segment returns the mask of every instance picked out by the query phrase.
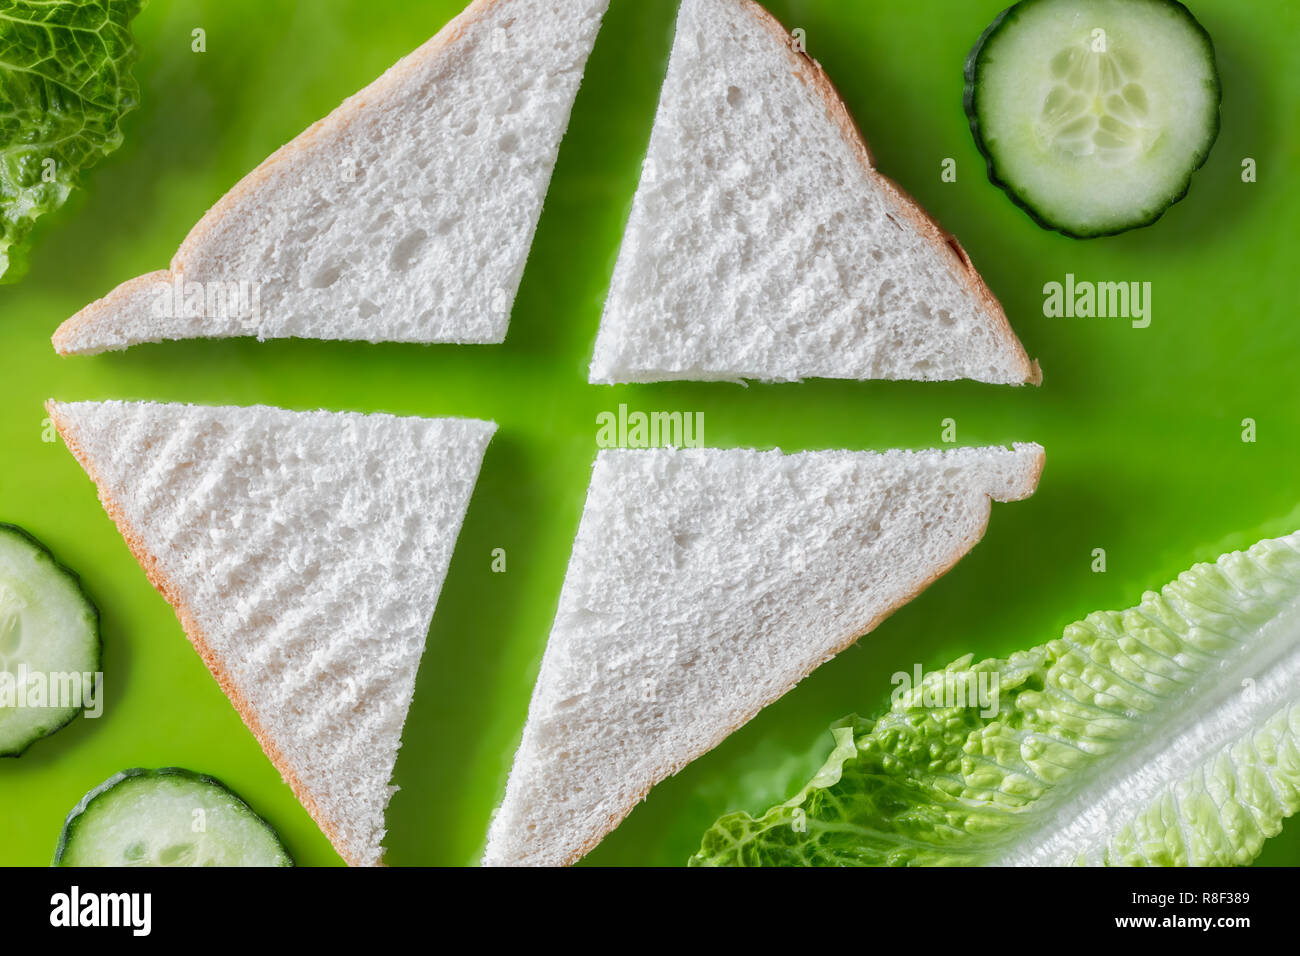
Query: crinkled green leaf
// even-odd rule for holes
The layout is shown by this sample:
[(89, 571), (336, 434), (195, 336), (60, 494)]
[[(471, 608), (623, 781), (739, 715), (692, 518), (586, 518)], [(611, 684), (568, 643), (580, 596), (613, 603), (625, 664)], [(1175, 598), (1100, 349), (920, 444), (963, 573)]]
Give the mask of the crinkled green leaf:
[(19, 247), (39, 216), (62, 205), (83, 171), (121, 145), (120, 118), (137, 104), (138, 88), (129, 71), (136, 52), (128, 25), (142, 6), (142, 0), (0, 0), (0, 277), (9, 270), (11, 255)]
[[(837, 745), (829, 761), (801, 793), (755, 819), (744, 812), (725, 815), (707, 832), (692, 865), (959, 865), (1016, 864), (1221, 865), (1249, 863), (1300, 804), (1300, 536), (1299, 532), (1193, 568), (1127, 611), (1093, 613), (1048, 644), (998, 660), (961, 660), (896, 697), (892, 708), (876, 721), (849, 718), (832, 728)], [(982, 709), (978, 701), (935, 698), (945, 686), (975, 688), (982, 672), (985, 686), (997, 686), (996, 704)]]

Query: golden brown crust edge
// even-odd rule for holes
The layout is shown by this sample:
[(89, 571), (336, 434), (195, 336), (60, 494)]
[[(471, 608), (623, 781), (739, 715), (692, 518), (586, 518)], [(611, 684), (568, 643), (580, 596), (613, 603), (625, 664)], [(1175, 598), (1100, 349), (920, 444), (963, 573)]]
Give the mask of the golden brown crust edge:
[(835, 124), (852, 150), (858, 155), (867, 175), (883, 188), (896, 207), (922, 236), (927, 239), (941, 256), (951, 256), (957, 267), (957, 276), (995, 322), (994, 333), (1006, 348), (1014, 354), (1025, 384), (1040, 385), (1042, 381), (1041, 369), (1036, 361), (1031, 360), (1011, 325), (1000, 302), (988, 287), (958, 240), (896, 182), (876, 169), (867, 141), (830, 78), (817, 60), (795, 51), (792, 43), (793, 37), (775, 17), (755, 0), (734, 0), (777, 39), (786, 52), (796, 76), (809, 85), (822, 97), (829, 117)]
[(264, 729), (253, 708), (231, 678), (220, 658), (214, 653), (180, 591), (159, 567), (157, 557), (151, 553), (100, 476), (94, 462), (71, 433), (55, 402), (49, 399), (44, 406), (69, 451), (82, 467), (97, 488), (102, 505), (152, 585), (173, 608), (187, 637), (256, 740), (294, 794), (340, 855), (351, 866), (362, 865), (338, 837), (338, 828), (316, 801), (291, 764)]
[[(610, 816), (604, 829), (560, 861), (559, 866), (571, 866), (592, 850), (630, 814), (637, 804), (644, 800), (654, 786), (713, 749), (754, 718), (757, 714), (799, 685), (797, 680), (761, 703), (736, 722), (716, 735), (701, 749), (673, 767), (660, 768), (647, 786)], [(969, 537), (958, 543), (932, 575), (892, 605), (879, 613), (862, 628), (836, 641), (817, 667), (821, 666), (873, 631), (891, 615), (914, 600), (937, 580), (944, 576), (981, 541), (987, 529), (994, 499), (989, 493), (983, 522)], [(1035, 491), (1045, 466), (1045, 452), (1040, 448), (1036, 456), (1035, 466), (1020, 494), (1020, 498), (1027, 498)]]
[(364, 111), (375, 94), (384, 92), (424, 66), (461, 38), (471, 25), (499, 4), (510, 0), (475, 0), (431, 38), (398, 61), (368, 85), (345, 99), (340, 105), (273, 152), (218, 199), (190, 230), (173, 257), (169, 269), (147, 273), (126, 281), (64, 321), (53, 334), (52, 342), (59, 355), (71, 354), (68, 344), (96, 323), (102, 314), (112, 311), (119, 301), (136, 293), (141, 285), (170, 281), (176, 275), (184, 275), (186, 258), (204, 242), (220, 220), (268, 179), (277, 166), (325, 135), (349, 128)]

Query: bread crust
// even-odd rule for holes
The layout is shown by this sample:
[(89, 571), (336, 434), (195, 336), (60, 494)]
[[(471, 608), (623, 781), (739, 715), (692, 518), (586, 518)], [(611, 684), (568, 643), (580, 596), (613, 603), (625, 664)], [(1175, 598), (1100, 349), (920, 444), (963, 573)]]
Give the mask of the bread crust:
[(792, 36), (776, 18), (755, 0), (727, 0), (751, 16), (771, 34), (785, 50), (795, 76), (819, 94), (824, 102), (829, 119), (836, 125), (846, 142), (858, 157), (868, 178), (890, 198), (895, 208), (936, 250), (953, 264), (956, 277), (994, 319), (994, 333), (1003, 347), (1013, 354), (1026, 384), (1041, 385), (1042, 373), (1038, 363), (1030, 359), (1009, 321), (1000, 302), (987, 286), (959, 241), (948, 231), (895, 181), (877, 170), (868, 144), (860, 128), (849, 112), (842, 97), (818, 61), (807, 54), (795, 51)]
[(343, 859), (351, 866), (364, 865), (341, 838), (338, 826), (316, 801), (289, 760), (266, 731), (255, 710), (234, 681), (221, 658), (214, 652), (185, 597), (160, 567), (157, 556), (150, 551), (101, 476), (94, 460), (74, 437), (56, 402), (49, 400), (45, 403), (46, 410), (68, 449), (96, 486), (101, 503), (154, 588), (171, 604), (187, 637), (267, 756), (298, 799)]
[(474, 0), (462, 12), (450, 21), (435, 35), (389, 68), (367, 86), (348, 97), (336, 108), (275, 151), (242, 178), (211, 207), (190, 230), (172, 258), (169, 269), (148, 273), (126, 281), (101, 298), (84, 307), (61, 324), (52, 336), (53, 347), (61, 355), (77, 354), (76, 341), (99, 322), (116, 311), (119, 303), (137, 294), (144, 286), (170, 282), (177, 276), (184, 276), (188, 258), (203, 247), (212, 232), (229, 213), (255, 194), (279, 166), (323, 139), (349, 128), (362, 117), (372, 99), (396, 86), (434, 62), (476, 22), (506, 0)]
[[(889, 607), (883, 610), (860, 628), (835, 640), (831, 649), (812, 669), (819, 667), (853, 645), (898, 610), (912, 601), (936, 581), (948, 573), (983, 537), (987, 529), (993, 500), (1016, 500), (1029, 497), (1036, 489), (1045, 465), (1045, 451), (1039, 446), (1030, 470), (1026, 473), (1024, 482), (1014, 490), (1007, 492), (1008, 498), (1000, 499), (990, 490), (983, 523), (950, 551), (932, 575)], [(673, 765), (658, 768), (647, 785), (610, 815), (602, 829), (576, 849), (561, 859), (558, 865), (567, 866), (574, 864), (593, 849), (628, 816), (638, 803), (642, 802), (654, 787), (699, 757), (713, 750), (730, 736), (753, 719), (757, 714), (795, 688), (802, 677), (765, 699), (727, 727), (711, 737), (706, 745)]]

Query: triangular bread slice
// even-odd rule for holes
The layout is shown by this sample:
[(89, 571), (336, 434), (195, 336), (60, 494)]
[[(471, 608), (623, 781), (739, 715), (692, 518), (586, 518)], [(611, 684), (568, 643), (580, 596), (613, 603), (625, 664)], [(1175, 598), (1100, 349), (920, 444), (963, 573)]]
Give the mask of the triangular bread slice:
[(345, 860), (352, 865), (380, 864), (390, 783), (425, 638), (488, 442), (496, 427), (492, 422), (246, 408), (111, 402), (50, 404), (46, 407), (65, 443), (96, 484), (104, 506), (154, 585), (174, 607), (190, 640), (278, 770)]
[(818, 452), (787, 455), (749, 450), (612, 450), (599, 453), (551, 633), (502, 806), (491, 824), (485, 865), (560, 865), (575, 862), (615, 827), (652, 786), (710, 749), (945, 573), (981, 538), (992, 501), (1020, 500), (1034, 492), (1043, 464), (1043, 450), (1034, 444), (1013, 447), (914, 452)]
[(176, 253), (169, 270), (133, 278), (64, 323), (52, 337), (57, 352), (88, 354), (162, 340), (228, 336), (469, 344), (502, 343), (559, 149), (608, 0), (476, 0), (438, 34), (250, 172), (198, 222)]
[(643, 173), (619, 254), (590, 370), (592, 383), (642, 382), (680, 379), (791, 381), (805, 378), (946, 380), (965, 379), (1007, 384), (1038, 383), (1042, 377), (1013, 332), (1003, 311), (956, 240), (938, 227), (898, 186), (875, 170), (870, 153), (844, 104), (818, 63), (802, 53), (780, 24), (753, 0), (684, 0)]

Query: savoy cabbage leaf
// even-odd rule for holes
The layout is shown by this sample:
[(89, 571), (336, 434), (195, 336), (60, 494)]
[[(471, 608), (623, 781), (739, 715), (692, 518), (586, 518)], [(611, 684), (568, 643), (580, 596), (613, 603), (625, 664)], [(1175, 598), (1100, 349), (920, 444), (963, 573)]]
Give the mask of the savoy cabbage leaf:
[[(892, 708), (876, 721), (850, 717), (833, 727), (836, 746), (825, 766), (799, 795), (756, 818), (742, 812), (725, 815), (707, 833), (691, 865), (1224, 865), (1249, 863), (1300, 807), (1300, 536), (1299, 532), (1196, 566), (1130, 610), (1095, 613), (1067, 628), (1061, 638), (1011, 657), (972, 664), (968, 656), (897, 695)], [(997, 687), (995, 708), (984, 706), (974, 687)]]
[(119, 121), (138, 102), (138, 87), (129, 70), (136, 53), (129, 25), (141, 8), (142, 0), (0, 0), (0, 277), (10, 270), (11, 260), (39, 216), (60, 206), (78, 182), (81, 172), (122, 144)]

